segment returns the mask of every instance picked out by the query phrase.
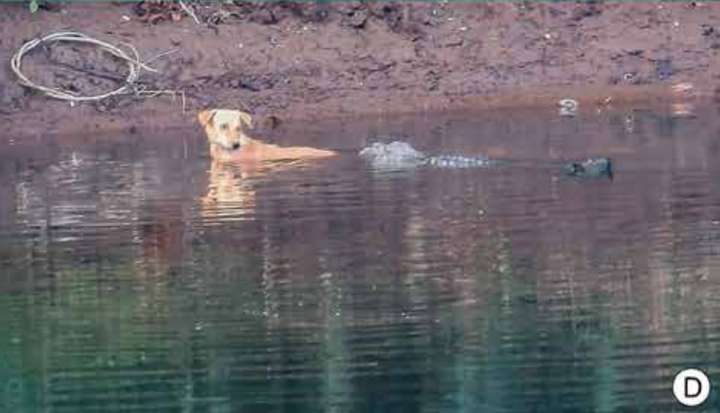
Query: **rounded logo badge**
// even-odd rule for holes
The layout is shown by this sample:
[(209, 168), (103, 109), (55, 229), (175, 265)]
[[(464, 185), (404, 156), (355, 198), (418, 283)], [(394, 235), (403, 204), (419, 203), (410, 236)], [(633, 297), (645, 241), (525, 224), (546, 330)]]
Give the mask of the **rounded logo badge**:
[(708, 378), (702, 371), (695, 369), (686, 369), (677, 374), (674, 380), (673, 387), (673, 391), (676, 398), (680, 403), (686, 406), (697, 406), (701, 404), (708, 398), (710, 391), (710, 383)]

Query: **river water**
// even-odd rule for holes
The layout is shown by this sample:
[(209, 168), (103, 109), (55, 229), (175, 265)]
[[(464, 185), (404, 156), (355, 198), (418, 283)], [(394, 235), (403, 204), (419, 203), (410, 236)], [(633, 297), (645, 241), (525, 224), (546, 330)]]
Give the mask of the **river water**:
[[(682, 368), (700, 368), (714, 381), (720, 378), (720, 128), (716, 107), (687, 110), (626, 108), (569, 118), (550, 111), (444, 115), (310, 126), (282, 134), (277, 140), (337, 148), (343, 153), (338, 159), (306, 165), (211, 165), (201, 129), (6, 140), (0, 148), (0, 409), (4, 412), (555, 412), (661, 412), (682, 410), (672, 394), (672, 379)], [(429, 153), (497, 158), (510, 161), (496, 168), (374, 170), (356, 157), (357, 150), (374, 139), (388, 141), (398, 137)], [(595, 156), (612, 157), (615, 179), (573, 179), (561, 176), (560, 163)], [(718, 400), (712, 392), (702, 411), (717, 411)]]

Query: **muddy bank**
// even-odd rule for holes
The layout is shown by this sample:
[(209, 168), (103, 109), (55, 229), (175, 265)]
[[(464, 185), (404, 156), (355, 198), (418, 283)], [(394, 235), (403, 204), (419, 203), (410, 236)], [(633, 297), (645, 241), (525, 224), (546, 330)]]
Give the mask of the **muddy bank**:
[[(613, 2), (555, 3), (385, 3), (346, 2), (338, 3), (283, 2), (268, 4), (241, 2), (229, 4), (193, 3), (199, 24), (179, 9), (144, 9), (132, 4), (65, 4), (32, 15), (23, 4), (0, 4), (0, 54), (5, 61), (0, 72), (0, 118), (9, 134), (20, 135), (81, 130), (192, 125), (196, 111), (204, 107), (242, 107), (263, 119), (319, 119), (364, 115), (388, 116), (398, 113), (551, 104), (561, 97), (580, 98), (582, 111), (633, 100), (683, 100), (713, 97), (720, 70), (720, 3), (627, 3)], [(26, 40), (57, 31), (78, 31), (115, 44), (123, 42), (134, 45), (144, 60), (159, 72), (143, 72), (138, 83), (149, 90), (182, 91), (186, 100), (166, 94), (143, 99), (131, 95), (71, 106), (68, 102), (53, 100), (19, 86), (9, 64), (10, 57)], [(34, 52), (24, 58), (24, 72), (38, 83), (92, 95), (116, 88), (126, 71), (126, 65), (92, 48), (68, 44)]]

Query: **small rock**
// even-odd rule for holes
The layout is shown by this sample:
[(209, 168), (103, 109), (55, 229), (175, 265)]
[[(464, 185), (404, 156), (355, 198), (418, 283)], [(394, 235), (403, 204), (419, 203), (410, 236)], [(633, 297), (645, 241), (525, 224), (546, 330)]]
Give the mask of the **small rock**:
[(461, 46), (464, 42), (463, 38), (458, 35), (451, 35), (444, 39), (442, 46), (447, 47), (454, 47)]
[(368, 14), (366, 10), (362, 9), (358, 9), (349, 13), (342, 21), (342, 25), (353, 28), (357, 29), (361, 29), (365, 27), (368, 19)]
[(246, 77), (240, 79), (238, 87), (255, 92), (274, 88), (275, 81), (272, 78), (260, 77)]
[(560, 108), (559, 112), (560, 116), (568, 117), (572, 117), (576, 116), (579, 105), (577, 101), (573, 99), (566, 98), (562, 99), (558, 102)]
[(275, 129), (279, 127), (282, 123), (282, 121), (278, 116), (274, 115), (269, 115), (265, 120), (265, 125), (270, 128)]
[(666, 79), (674, 75), (676, 71), (673, 67), (672, 63), (670, 59), (661, 59), (656, 62), (656, 70), (658, 77), (662, 80)]
[(431, 70), (426, 74), (425, 79), (425, 81), (427, 85), (428, 90), (430, 91), (434, 91), (438, 90), (440, 81), (441, 79), (441, 75), (432, 70)]
[(581, 20), (587, 18), (598, 16), (602, 13), (602, 10), (594, 4), (588, 4), (577, 8), (573, 11), (571, 19), (576, 22)]
[(273, 25), (278, 23), (279, 21), (278, 17), (271, 11), (267, 9), (256, 8), (252, 10), (250, 17), (250, 21), (261, 24), (266, 25)]

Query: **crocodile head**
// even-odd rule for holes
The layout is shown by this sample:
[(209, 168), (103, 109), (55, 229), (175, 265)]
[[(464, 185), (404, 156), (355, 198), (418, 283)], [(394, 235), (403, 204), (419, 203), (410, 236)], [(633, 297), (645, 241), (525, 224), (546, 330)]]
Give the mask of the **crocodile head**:
[(380, 143), (374, 143), (360, 151), (359, 156), (372, 164), (373, 166), (385, 168), (389, 167), (396, 168), (413, 167), (422, 163), (425, 158), (425, 154), (415, 149), (407, 143), (396, 141), (388, 144)]
[(562, 170), (563, 174), (570, 177), (587, 178), (604, 178), (613, 179), (612, 162), (610, 158), (596, 158), (594, 159), (589, 159), (582, 162), (574, 162), (563, 165)]

